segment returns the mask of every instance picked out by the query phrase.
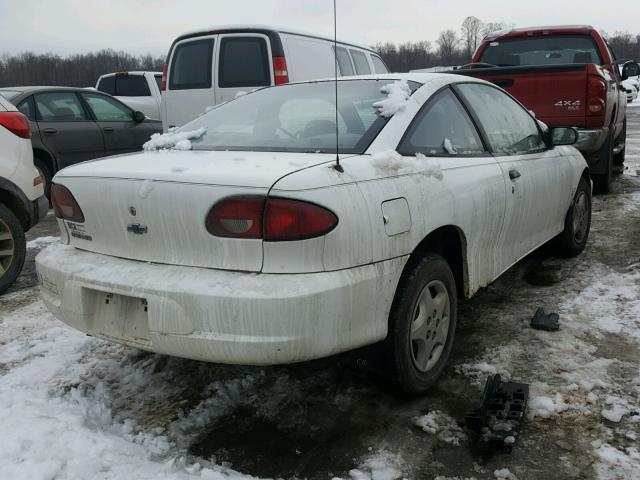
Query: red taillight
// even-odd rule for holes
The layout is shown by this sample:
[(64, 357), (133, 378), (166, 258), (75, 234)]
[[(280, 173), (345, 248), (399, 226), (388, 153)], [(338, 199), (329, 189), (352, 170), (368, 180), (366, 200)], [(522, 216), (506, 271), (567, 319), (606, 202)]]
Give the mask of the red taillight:
[(51, 189), (51, 199), (56, 217), (67, 220), (79, 223), (84, 223), (85, 219), (83, 213), (74, 197), (66, 187), (58, 184), (52, 184)]
[(0, 125), (2, 126), (17, 136), (21, 138), (27, 139), (31, 138), (31, 127), (28, 118), (23, 114), (19, 112), (0, 112)]
[(162, 73), (161, 87), (161, 91), (166, 91), (167, 86), (168, 68), (168, 64), (164, 64), (163, 66)]
[(262, 238), (262, 221), (264, 210), (264, 206), (266, 198), (261, 196), (236, 196), (222, 200), (214, 205), (209, 212), (206, 219), (206, 225), (207, 231), (213, 235), (222, 237), (243, 238)]
[(588, 81), (587, 113), (593, 115), (603, 115), (605, 112), (607, 88), (607, 83), (601, 77), (595, 76), (589, 76)]
[(260, 196), (238, 196), (225, 199), (214, 205), (209, 212), (206, 219), (206, 230), (213, 235), (221, 237), (263, 239), (267, 241), (284, 241), (299, 240), (317, 237), (325, 234), (334, 229), (338, 222), (336, 215), (327, 209), (311, 203), (296, 200), (279, 198), (267, 198)]
[(336, 215), (332, 212), (322, 207), (306, 202), (286, 199), (275, 198), (267, 200), (264, 224), (264, 240), (301, 240), (321, 236), (334, 229), (338, 222)]
[(288, 84), (289, 80), (286, 61), (285, 57), (273, 57), (273, 65), (275, 85)]

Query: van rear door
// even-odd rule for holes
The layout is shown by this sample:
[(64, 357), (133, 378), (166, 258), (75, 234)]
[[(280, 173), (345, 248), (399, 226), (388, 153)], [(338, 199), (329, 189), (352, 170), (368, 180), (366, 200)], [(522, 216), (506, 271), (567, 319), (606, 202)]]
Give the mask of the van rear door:
[(204, 113), (207, 107), (216, 105), (215, 80), (214, 58), (218, 42), (218, 35), (208, 35), (195, 38), (185, 39), (175, 44), (169, 61), (168, 78), (163, 104), (164, 128), (170, 127), (181, 126)]
[(215, 89), (216, 104), (234, 99), (239, 92), (249, 92), (258, 88), (274, 85), (272, 53), (269, 37), (259, 33), (230, 33), (219, 35), (217, 59), (215, 69), (216, 74)]

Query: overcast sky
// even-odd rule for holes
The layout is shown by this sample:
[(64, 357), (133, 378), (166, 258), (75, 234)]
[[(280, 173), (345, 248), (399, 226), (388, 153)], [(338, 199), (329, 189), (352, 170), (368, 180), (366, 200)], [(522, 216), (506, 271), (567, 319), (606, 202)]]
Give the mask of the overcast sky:
[[(0, 53), (17, 53), (29, 50), (65, 54), (112, 48), (137, 54), (149, 53), (163, 56), (177, 34), (203, 27), (218, 25), (256, 23), (274, 25), (326, 35), (333, 35), (332, 0), (0, 0)], [(446, 29), (458, 30), (464, 18), (473, 15), (487, 22), (503, 22), (520, 26), (559, 24), (591, 24), (604, 31), (628, 30), (634, 33), (640, 32), (640, 0), (621, 0), (606, 2), (599, 0), (562, 1), (554, 0), (507, 1), (489, 0), (338, 0), (338, 38), (367, 45), (382, 41), (435, 40), (440, 31)]]

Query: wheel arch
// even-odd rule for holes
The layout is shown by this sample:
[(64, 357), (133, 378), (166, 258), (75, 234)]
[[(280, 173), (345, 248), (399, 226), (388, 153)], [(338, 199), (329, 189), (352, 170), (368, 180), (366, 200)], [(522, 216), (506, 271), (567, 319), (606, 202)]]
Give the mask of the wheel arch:
[(54, 156), (48, 151), (40, 147), (33, 147), (33, 153), (34, 159), (38, 159), (42, 160), (49, 169), (49, 174), (50, 172), (52, 178), (58, 170), (56, 160)]
[(0, 203), (4, 204), (9, 210), (11, 210), (18, 219), (26, 232), (31, 227), (31, 219), (28, 208), (30, 204), (22, 192), (11, 182), (3, 178), (0, 178)]
[(458, 296), (462, 298), (469, 297), (469, 286), (467, 252), (467, 239), (462, 229), (454, 225), (443, 225), (431, 232), (423, 238), (410, 255), (402, 273), (401, 278), (412, 268), (416, 261), (428, 253), (435, 253), (443, 257), (449, 265), (455, 278), (457, 291)]

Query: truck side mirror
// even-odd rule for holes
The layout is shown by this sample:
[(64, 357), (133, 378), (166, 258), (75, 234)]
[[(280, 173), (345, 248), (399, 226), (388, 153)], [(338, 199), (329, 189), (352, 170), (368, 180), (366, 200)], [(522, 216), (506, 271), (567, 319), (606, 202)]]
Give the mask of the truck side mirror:
[(577, 142), (578, 138), (578, 133), (576, 129), (571, 127), (556, 127), (551, 129), (549, 133), (551, 141), (552, 146), (573, 145)]
[(640, 75), (640, 65), (632, 60), (623, 64), (622, 73), (621, 75), (623, 81), (631, 77), (635, 77)]

